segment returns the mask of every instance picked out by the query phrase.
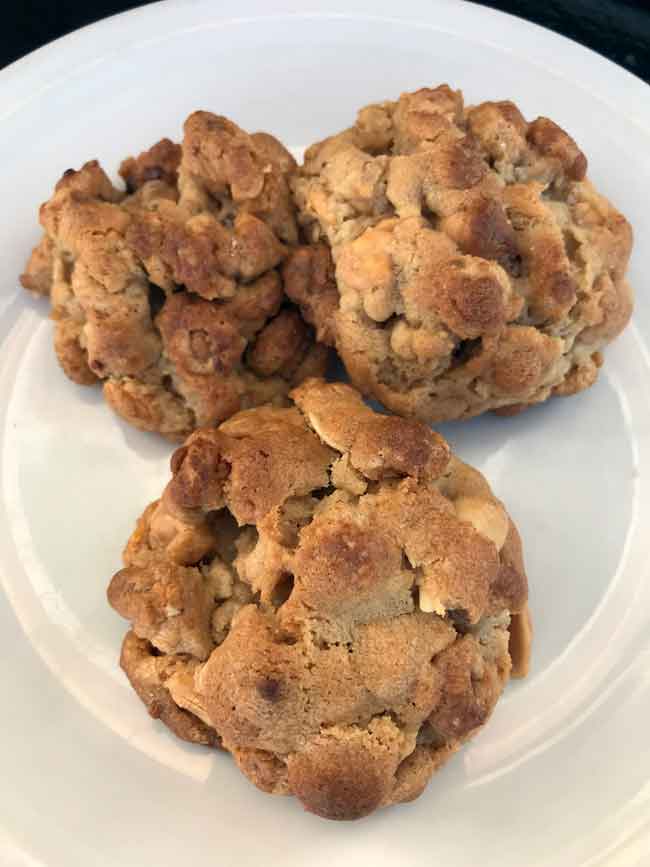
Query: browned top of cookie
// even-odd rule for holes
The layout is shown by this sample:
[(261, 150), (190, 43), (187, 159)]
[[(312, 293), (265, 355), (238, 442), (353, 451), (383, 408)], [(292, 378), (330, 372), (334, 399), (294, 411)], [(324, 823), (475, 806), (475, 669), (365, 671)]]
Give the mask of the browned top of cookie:
[(239, 212), (253, 216), (265, 223), (284, 243), (295, 243), (297, 235), (294, 207), (287, 181), (287, 174), (295, 165), (292, 157), (277, 140), (265, 133), (248, 134), (226, 118), (198, 110), (188, 117), (184, 126), (183, 155), (180, 171), (181, 198), (189, 205), (197, 206), (202, 210), (206, 195), (223, 208), (238, 208)]
[(355, 236), (380, 215), (406, 217), (423, 215), (423, 211), (442, 218), (470, 210), (466, 224), (473, 224), (475, 240), (482, 235), (484, 242), (508, 245), (507, 239), (486, 237), (487, 225), (498, 229), (498, 211), (481, 211), (482, 198), (497, 199), (504, 185), (536, 183), (565, 193), (570, 182), (585, 180), (587, 160), (567, 133), (546, 117), (527, 123), (513, 102), (488, 102), (466, 109), (461, 93), (443, 85), (403, 94), (397, 101), (368, 106), (359, 112), (355, 126), (307, 149), (303, 166), (294, 186), (304, 221), (319, 221), (314, 232), (325, 235), (333, 245)]
[[(172, 478), (159, 501), (147, 508), (125, 552), (125, 568), (114, 576), (109, 589), (110, 603), (131, 622), (135, 634), (169, 659), (192, 659), (191, 677), (167, 687), (170, 700), (212, 727), (246, 774), (264, 790), (295, 793), (311, 811), (333, 818), (355, 818), (383, 805), (417, 796), (436, 767), (485, 722), (510, 673), (509, 626), (525, 616), (527, 589), (518, 534), (504, 508), (481, 475), (452, 456), (446, 442), (423, 423), (372, 412), (350, 386), (309, 379), (293, 392), (295, 408), (257, 408), (235, 415), (216, 430), (197, 430), (172, 457)], [(525, 672), (530, 632), (517, 627), (515, 668)]]
[(178, 177), (178, 171), (182, 156), (182, 147), (165, 137), (147, 150), (135, 157), (130, 157), (124, 160), (120, 166), (119, 173), (126, 183), (127, 192), (132, 193), (151, 180), (161, 180), (173, 186), (177, 185)]
[[(632, 295), (624, 276), (633, 241), (629, 223), (586, 179), (587, 160), (571, 137), (547, 117), (528, 123), (512, 102), (489, 102), (466, 108), (460, 93), (443, 84), (360, 110), (354, 127), (310, 147), (293, 185), (302, 223), (312, 241), (327, 240), (336, 264), (336, 277), (320, 244), (294, 252), (285, 266), (288, 292), (325, 339), (335, 343), (355, 384), (394, 410), (432, 420), (473, 415), (486, 409), (538, 402), (555, 393), (570, 393), (594, 381), (600, 361), (597, 351), (623, 329), (632, 311)], [(528, 360), (511, 373), (506, 362), (513, 342), (524, 347)]]

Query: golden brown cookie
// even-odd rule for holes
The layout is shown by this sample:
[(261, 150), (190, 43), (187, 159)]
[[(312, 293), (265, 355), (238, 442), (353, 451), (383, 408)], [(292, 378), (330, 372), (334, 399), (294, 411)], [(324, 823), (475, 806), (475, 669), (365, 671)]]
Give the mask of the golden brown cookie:
[(266, 402), (285, 403), (288, 391), (307, 376), (323, 374), (327, 350), (314, 342), (313, 334), (296, 309), (287, 305), (279, 266), (297, 239), (297, 226), (287, 178), (295, 163), (279, 142), (265, 133), (249, 135), (229, 120), (206, 112), (194, 112), (185, 123), (182, 146), (164, 139), (147, 151), (123, 162), (120, 170), (127, 192), (116, 189), (95, 160), (65, 173), (39, 214), (45, 235), (30, 257), (22, 282), (28, 290), (51, 296), (56, 354), (66, 374), (80, 385), (103, 381), (105, 397), (114, 410), (137, 427), (178, 440), (198, 426), (216, 424), (238, 410)]
[(183, 739), (223, 745), (249, 779), (266, 792), (296, 795), (309, 811), (330, 819), (357, 819), (382, 806), (417, 798), (434, 772), (484, 725), (511, 674), (526, 674), (531, 636), (526, 580), (519, 536), (502, 503), (495, 498), (482, 475), (453, 456), (445, 440), (421, 422), (373, 412), (350, 386), (309, 379), (292, 392), (293, 408), (260, 407), (236, 414), (217, 429), (196, 430), (171, 459), (172, 476), (160, 499), (145, 510), (124, 552), (124, 568), (113, 577), (108, 590), (109, 603), (131, 623), (122, 652), (122, 666), (147, 707)]
[(444, 86), (403, 94), (399, 100), (363, 107), (353, 127), (310, 147), (292, 185), (305, 232), (312, 244), (294, 252), (284, 266), (288, 292), (316, 328), (320, 339), (335, 344), (355, 385), (396, 412), (430, 421), (471, 417), (491, 409), (507, 415), (552, 396), (573, 394), (593, 384), (603, 359), (599, 350), (623, 330), (632, 312), (632, 291), (624, 276), (633, 240), (628, 221), (587, 181), (587, 159), (567, 133), (546, 117), (528, 123), (512, 102), (488, 102), (465, 108), (461, 93)]

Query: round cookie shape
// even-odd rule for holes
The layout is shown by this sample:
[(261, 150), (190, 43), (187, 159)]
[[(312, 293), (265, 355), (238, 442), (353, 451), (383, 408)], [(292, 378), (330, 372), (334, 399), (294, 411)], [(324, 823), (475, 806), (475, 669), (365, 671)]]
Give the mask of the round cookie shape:
[(146, 152), (124, 161), (120, 170), (127, 190), (117, 189), (96, 161), (87, 162), (79, 171), (67, 170), (39, 214), (45, 236), (32, 254), (21, 280), (27, 289), (51, 297), (57, 358), (66, 374), (80, 385), (103, 381), (105, 398), (115, 411), (138, 428), (157, 432), (178, 441), (198, 426), (217, 424), (240, 409), (270, 402), (287, 403), (288, 390), (308, 376), (324, 373), (328, 350), (315, 343), (313, 333), (295, 307), (288, 305), (278, 267), (297, 240), (296, 214), (287, 178), (295, 163), (279, 141), (264, 133), (248, 134), (227, 119), (200, 110), (186, 120), (182, 145), (163, 139)]
[(122, 666), (148, 710), (184, 739), (229, 750), (243, 773), (264, 792), (295, 795), (309, 811), (330, 819), (358, 819), (380, 807), (417, 798), (434, 772), (485, 724), (510, 676), (526, 674), (530, 649), (527, 584), (519, 535), (510, 517), (481, 474), (452, 455), (445, 440), (421, 422), (373, 412), (351, 386), (310, 378), (292, 392), (293, 408), (261, 407), (238, 413), (216, 429), (197, 430), (171, 458), (172, 476), (160, 499), (147, 507), (124, 551), (124, 568), (114, 575), (108, 590), (109, 603), (131, 623), (122, 652)]
[(527, 122), (513, 103), (504, 100), (465, 107), (461, 93), (444, 85), (403, 94), (398, 100), (361, 108), (354, 126), (307, 149), (303, 165), (291, 179), (300, 219), (310, 244), (293, 252), (284, 266), (286, 291), (316, 328), (320, 339), (336, 346), (354, 385), (393, 411), (432, 422), (475, 416), (490, 409), (508, 415), (555, 395), (571, 395), (595, 383), (604, 347), (625, 328), (633, 308), (632, 291), (625, 277), (633, 236), (627, 220), (588, 182), (586, 158), (571, 137), (547, 117)]

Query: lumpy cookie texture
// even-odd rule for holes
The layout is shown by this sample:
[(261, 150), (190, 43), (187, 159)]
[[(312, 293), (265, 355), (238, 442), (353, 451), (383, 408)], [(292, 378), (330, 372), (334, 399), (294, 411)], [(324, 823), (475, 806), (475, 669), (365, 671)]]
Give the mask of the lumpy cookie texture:
[(121, 665), (149, 711), (185, 740), (226, 748), (249, 779), (265, 792), (296, 795), (309, 811), (330, 819), (357, 819), (382, 806), (417, 798), (434, 772), (484, 725), (510, 676), (526, 673), (530, 644), (527, 586), (518, 531), (480, 473), (453, 457), (445, 440), (421, 422), (373, 412), (352, 387), (310, 379), (293, 391), (293, 408), (261, 407), (238, 413), (216, 429), (197, 430), (171, 457), (172, 476), (160, 499), (147, 507), (124, 551), (124, 568), (113, 577), (107, 594), (111, 605), (132, 624), (122, 648)]
[(310, 147), (292, 184), (302, 224), (311, 244), (294, 252), (285, 266), (287, 290), (324, 341), (335, 344), (355, 385), (397, 412), (432, 421), (470, 417), (491, 409), (507, 415), (556, 395), (572, 395), (595, 382), (602, 361), (601, 348), (621, 332), (632, 313), (632, 291), (625, 277), (633, 236), (627, 220), (586, 180), (587, 160), (571, 137), (547, 117), (527, 122), (512, 102), (488, 102), (466, 108), (461, 93), (444, 86), (403, 94), (399, 100), (363, 107), (353, 127)]
[(95, 160), (65, 173), (39, 214), (45, 234), (29, 260), (21, 281), (26, 288), (51, 297), (57, 357), (66, 374), (78, 384), (104, 383), (105, 398), (119, 414), (140, 429), (157, 431), (176, 441), (198, 426), (218, 423), (240, 409), (268, 402), (285, 403), (288, 390), (308, 375), (321, 375), (326, 363), (326, 348), (315, 344), (312, 332), (295, 308), (287, 305), (279, 266), (297, 239), (297, 226), (287, 178), (295, 163), (279, 141), (262, 132), (250, 135), (225, 118), (199, 110), (186, 119), (182, 146), (164, 139), (147, 151), (123, 162), (120, 171), (127, 191), (117, 189)]

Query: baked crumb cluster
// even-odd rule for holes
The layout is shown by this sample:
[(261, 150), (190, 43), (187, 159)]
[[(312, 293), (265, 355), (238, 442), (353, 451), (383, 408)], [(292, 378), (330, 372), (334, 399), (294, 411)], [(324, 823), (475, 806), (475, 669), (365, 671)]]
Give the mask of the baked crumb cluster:
[(530, 640), (526, 582), (518, 531), (480, 473), (453, 457), (445, 440), (421, 422), (374, 413), (350, 386), (309, 379), (294, 391), (292, 408), (259, 407), (235, 415), (216, 429), (196, 431), (171, 458), (172, 476), (160, 500), (147, 507), (124, 552), (125, 567), (112, 578), (108, 594), (111, 605), (132, 624), (122, 646), (121, 665), (149, 711), (185, 740), (227, 748), (245, 775), (266, 792), (296, 795), (309, 811), (334, 819), (358, 818), (381, 806), (417, 798), (434, 771), (486, 722), (510, 674), (525, 674)]
[(632, 292), (624, 277), (633, 239), (628, 221), (586, 180), (587, 160), (574, 141), (551, 120), (541, 117), (529, 124), (512, 102), (488, 102), (465, 108), (461, 93), (444, 86), (403, 94), (398, 101), (367, 106), (359, 112), (355, 126), (310, 147), (292, 184), (301, 221), (312, 244), (294, 252), (286, 266), (287, 290), (319, 332), (319, 338), (336, 345), (354, 384), (392, 410), (431, 421), (470, 417), (491, 409), (509, 414), (554, 395), (570, 395), (594, 383), (603, 360), (599, 350), (625, 327), (632, 311)]
[(324, 373), (327, 349), (314, 343), (312, 332), (295, 308), (287, 305), (279, 266), (298, 237), (295, 213), (287, 179), (296, 164), (279, 141), (264, 133), (249, 135), (225, 118), (197, 111), (185, 122), (182, 146), (164, 139), (148, 151), (123, 162), (120, 171), (127, 191), (117, 190), (95, 160), (65, 173), (39, 214), (45, 234), (29, 260), (22, 282), (27, 289), (51, 296), (56, 354), (65, 373), (78, 384), (104, 383), (105, 398), (116, 411), (135, 426), (178, 440), (200, 425), (215, 425), (240, 409), (268, 402), (283, 403), (290, 388), (308, 376)]

